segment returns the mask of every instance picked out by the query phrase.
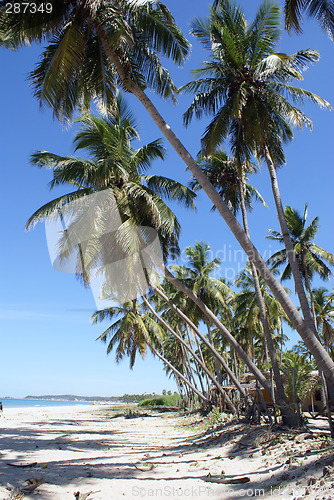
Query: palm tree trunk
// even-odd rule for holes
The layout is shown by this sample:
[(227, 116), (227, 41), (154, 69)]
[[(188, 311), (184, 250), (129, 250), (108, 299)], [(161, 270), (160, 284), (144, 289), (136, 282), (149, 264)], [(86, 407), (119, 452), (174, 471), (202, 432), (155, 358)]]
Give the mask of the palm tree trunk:
[[(193, 331), (200, 339), (206, 346), (213, 355), (215, 355), (221, 364), (224, 370), (229, 376), (235, 386), (238, 390), (241, 396), (246, 400), (247, 396), (245, 389), (241, 386), (239, 382), (230, 369), (222, 356), (218, 353), (206, 338), (200, 331), (191, 321), (177, 306), (172, 303), (164, 293), (153, 285), (151, 285), (152, 290), (164, 300), (179, 316), (183, 320), (188, 324)], [(267, 381), (258, 370), (258, 375), (263, 379), (266, 384)], [(236, 341), (233, 342), (238, 345), (245, 356), (247, 356)], [(193, 296), (201, 302), (206, 309), (206, 307), (202, 301), (195, 296)], [(178, 284), (183, 286), (183, 284), (177, 280)], [(185, 287), (189, 292), (193, 293), (186, 287)], [(257, 370), (256, 366), (254, 365), (256, 370)]]
[(152, 313), (165, 328), (180, 342), (182, 346), (189, 351), (195, 361), (195, 358), (197, 362), (212, 381), (215, 386), (216, 386), (218, 390), (222, 395), (227, 404), (234, 413), (236, 413), (236, 410), (232, 402), (231, 402), (222, 386), (217, 382), (215, 378), (205, 365), (205, 362), (203, 365), (199, 358), (190, 346), (185, 342), (183, 338), (176, 333), (151, 306), (145, 297), (142, 298), (145, 304)]
[(282, 306), (293, 326), (298, 332), (317, 361), (334, 385), (334, 363), (323, 348), (315, 335), (312, 325), (302, 319), (290, 298), (282, 286), (270, 271), (261, 255), (247, 236), (238, 222), (207, 177), (202, 171), (190, 154), (160, 114), (144, 91), (133, 82), (129, 81), (119, 58), (110, 45), (101, 25), (95, 21), (96, 30), (106, 53), (115, 67), (121, 80), (127, 89), (140, 101), (152, 118), (155, 123), (177, 153), (183, 160), (224, 219), (251, 262), (255, 265), (275, 296)]
[(317, 331), (316, 314), (314, 300), (312, 289), (309, 277), (306, 269), (305, 272), (305, 282), (306, 288), (309, 294), (310, 300), (310, 307), (311, 313), (316, 331)]
[[(196, 364), (196, 369), (201, 386), (203, 394), (205, 394), (206, 390), (205, 392), (204, 382), (200, 372), (200, 364), (194, 358), (195, 366)], [(198, 340), (196, 336), (194, 336), (196, 342), (197, 348), (201, 362), (206, 366), (200, 346)], [(190, 347), (192, 347), (192, 344), (189, 329), (189, 325), (185, 324), (188, 340)], [(210, 388), (209, 379), (207, 373), (205, 373), (205, 375), (207, 383), (208, 392), (208, 396), (210, 399)]]
[(187, 375), (187, 377), (193, 384), (198, 390), (198, 386), (194, 376), (193, 370), (191, 366), (190, 360), (187, 349), (186, 350), (182, 343), (181, 342), (181, 348), (183, 360), (183, 364)]
[(154, 346), (147, 341), (147, 344), (154, 354), (158, 356), (164, 363), (167, 366), (172, 370), (174, 374), (178, 376), (188, 387), (188, 388), (196, 394), (205, 404), (210, 406), (210, 403), (208, 399), (199, 391), (195, 388), (191, 382), (172, 365), (164, 356), (157, 351)]
[[(239, 356), (260, 383), (267, 391), (270, 395), (271, 389), (270, 384), (257, 367), (251, 360), (232, 335), (208, 307), (204, 304), (202, 300), (198, 297), (181, 282), (172, 275), (167, 268), (164, 268), (164, 272), (167, 279), (179, 290), (187, 295), (204, 313), (212, 323), (216, 325), (219, 330), (229, 343), (235, 350)], [(224, 359), (211, 345), (207, 340), (189, 319), (186, 315), (179, 310), (160, 290), (152, 286), (152, 289), (162, 297), (162, 293), (169, 305), (191, 326), (211, 352), (217, 356), (224, 369), (229, 375), (234, 384), (238, 389), (241, 395), (245, 398), (245, 390), (241, 387), (239, 382), (229, 368)]]
[[(272, 387), (273, 391), (275, 390), (275, 396), (272, 401), (276, 400), (277, 404), (281, 410), (283, 423), (292, 426), (299, 425), (300, 421), (292, 411), (288, 404), (288, 401), (285, 393), (278, 361), (272, 336), (269, 326), (267, 315), (256, 268), (254, 264), (250, 262), (252, 276), (256, 298), (259, 309), (261, 322), (263, 326), (265, 347), (266, 353), (266, 359), (269, 354), (273, 371), (274, 380), (276, 385), (275, 389)], [(244, 189), (245, 187), (242, 170), (239, 179), (240, 203), (244, 229), (247, 236), (250, 236), (245, 202)]]
[[(218, 359), (214, 354), (213, 359), (214, 357), (215, 371), (217, 378), (217, 379), (220, 385), (222, 384), (222, 375)], [(210, 343), (214, 348), (214, 344), (212, 335), (210, 325), (207, 321), (206, 323), (208, 334), (208, 338)]]

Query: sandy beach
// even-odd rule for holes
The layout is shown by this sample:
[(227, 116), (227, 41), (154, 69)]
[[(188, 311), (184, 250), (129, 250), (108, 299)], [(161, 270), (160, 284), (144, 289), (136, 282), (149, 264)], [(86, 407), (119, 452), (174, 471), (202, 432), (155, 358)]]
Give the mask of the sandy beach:
[[(63, 500), (76, 498), (93, 500), (147, 498), (215, 498), (225, 500), (255, 497), (288, 499), (309, 498), (330, 499), (334, 480), (331, 469), (334, 462), (331, 441), (321, 432), (316, 435), (299, 434), (282, 437), (281, 433), (275, 433), (263, 426), (248, 427), (227, 419), (220, 427), (203, 430), (202, 418), (198, 415), (184, 416), (177, 412), (162, 412), (141, 410), (142, 414), (133, 418), (125, 418), (129, 410), (124, 407), (113, 410), (104, 406), (74, 406), (68, 407), (58, 407), (6, 409), (0, 420), (1, 435), (0, 446), (0, 499), (17, 498), (8, 487), (23, 488), (26, 480), (44, 478), (44, 483), (23, 498), (56, 499)], [(248, 482), (239, 484), (228, 484), (241, 478), (248, 478)], [(325, 466), (330, 473), (324, 475)]]

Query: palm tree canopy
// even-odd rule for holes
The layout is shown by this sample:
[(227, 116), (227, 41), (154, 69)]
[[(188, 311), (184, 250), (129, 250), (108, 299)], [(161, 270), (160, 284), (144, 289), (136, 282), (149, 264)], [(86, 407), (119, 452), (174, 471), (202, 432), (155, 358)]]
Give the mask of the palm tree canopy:
[[(302, 215), (296, 210), (287, 205), (284, 212), (289, 232), (302, 276), (311, 280), (315, 273), (319, 275), (322, 279), (329, 279), (332, 273), (327, 264), (334, 266), (334, 255), (312, 242), (319, 228), (319, 221), (318, 217), (314, 218), (308, 226), (307, 223), (307, 214), (308, 216), (307, 204), (306, 204)], [(273, 254), (268, 261), (273, 264), (273, 268), (277, 268), (287, 262), (287, 253), (285, 248)], [(277, 231), (269, 229), (269, 235), (267, 238), (283, 244), (283, 237), (281, 233)], [(282, 273), (281, 280), (289, 279), (291, 276), (291, 268), (289, 262)]]
[[(234, 215), (240, 210), (240, 184), (239, 186), (240, 175), (243, 176), (245, 196), (245, 204), (248, 210), (252, 211), (252, 200), (260, 201), (265, 206), (267, 206), (262, 196), (255, 187), (247, 183), (245, 179), (247, 173), (251, 173), (256, 172), (256, 167), (254, 163), (249, 162), (242, 168), (243, 172), (240, 174), (236, 161), (228, 156), (224, 150), (218, 150), (209, 156), (200, 156), (199, 166), (209, 179), (211, 183), (217, 190), (227, 204)], [(194, 178), (189, 182), (189, 187), (196, 192), (202, 188), (196, 178)], [(217, 209), (213, 205), (212, 210)]]
[(298, 33), (302, 33), (301, 22), (304, 11), (311, 17), (316, 18), (323, 30), (328, 34), (332, 41), (334, 41), (334, 0), (285, 0), (284, 12), (285, 14), (285, 26), (289, 33), (293, 29)]
[[(18, 2), (0, 0), (0, 39), (3, 46), (16, 49), (35, 42), (46, 44), (39, 61), (29, 76), (35, 95), (42, 104), (52, 107), (56, 116), (66, 120), (71, 118), (74, 110), (79, 103), (87, 108), (92, 98), (105, 109), (109, 109), (113, 106), (118, 86), (127, 91), (131, 82), (143, 89), (147, 87), (152, 88), (164, 97), (174, 96), (176, 90), (168, 72), (161, 64), (158, 53), (179, 65), (183, 63), (188, 52), (189, 44), (175, 23), (172, 15), (164, 4), (155, 0), (51, 0), (52, 12), (38, 10), (32, 13), (30, 8), (24, 12), (23, 6), (18, 13), (5, 7)], [(111, 52), (116, 56), (122, 68), (123, 76), (121, 80), (110, 58)]]
[(297, 352), (290, 350), (284, 353), (283, 358), (282, 367), (281, 367), (285, 377), (287, 395), (292, 402), (294, 399), (294, 390), (295, 390), (300, 401), (303, 401), (310, 392), (312, 390), (319, 387), (319, 378), (317, 374), (315, 374), (316, 366), (313, 361), (307, 361), (305, 357)]
[(312, 290), (314, 305), (316, 317), (316, 322), (319, 333), (322, 338), (324, 343), (331, 352), (332, 358), (334, 354), (334, 292), (330, 293), (328, 290), (323, 287), (317, 288)]
[[(132, 147), (133, 140), (138, 138), (134, 119), (121, 96), (119, 96), (114, 114), (104, 118), (84, 114), (79, 120), (82, 127), (73, 139), (76, 151), (83, 151), (89, 154), (89, 160), (78, 157), (64, 157), (43, 151), (32, 154), (32, 164), (45, 168), (53, 168), (53, 178), (50, 184), (51, 189), (59, 185), (74, 185), (74, 190), (51, 201), (39, 208), (28, 220), (27, 229), (41, 221), (57, 215), (60, 209), (67, 206), (73, 200), (84, 199), (88, 195), (99, 192), (106, 193), (106, 206), (96, 207), (90, 219), (79, 212), (71, 225), (71, 229), (77, 231), (84, 226), (86, 234), (90, 234), (91, 242), (82, 249), (92, 267), (103, 260), (107, 261), (111, 254), (119, 252), (121, 256), (136, 253), (137, 243), (134, 239), (133, 229), (139, 226), (148, 228), (146, 232), (143, 230), (138, 237), (150, 240), (150, 227), (157, 231), (165, 259), (170, 255), (175, 256), (179, 253), (178, 243), (180, 225), (176, 216), (163, 200), (165, 198), (173, 200), (194, 209), (194, 199), (196, 195), (189, 189), (176, 181), (165, 177), (145, 174), (155, 158), (164, 159), (165, 150), (160, 139), (136, 149)], [(106, 230), (112, 209), (120, 219), (120, 224), (113, 236), (109, 237), (110, 230)], [(63, 243), (71, 251), (70, 245), (64, 234)], [(111, 204), (116, 202), (116, 207)]]
[(321, 106), (331, 107), (328, 102), (316, 95), (291, 84), (293, 80), (302, 81), (302, 72), (309, 63), (316, 62), (319, 58), (319, 53), (314, 50), (301, 50), (291, 56), (277, 51), (280, 34), (280, 12), (279, 5), (266, 0), (261, 4), (253, 22), (247, 23), (242, 10), (229, 0), (217, 2), (217, 8), (212, 10), (209, 19), (195, 19), (192, 25), (192, 32), (210, 53), (211, 59), (193, 72), (198, 78), (182, 87), (187, 91), (195, 94), (195, 98), (183, 117), (187, 126), (194, 115), (199, 119), (203, 114), (215, 116), (207, 127), (202, 140), (202, 148), (208, 155), (229, 136), (231, 143), (231, 150), (241, 164), (255, 149), (261, 157), (266, 146), (270, 149), (271, 155), (277, 166), (285, 161), (281, 143), (292, 138), (292, 125), (302, 126), (306, 125), (311, 126), (311, 120), (294, 104), (302, 104), (307, 98)]
[(110, 354), (115, 348), (115, 359), (118, 364), (124, 357), (129, 357), (130, 367), (132, 370), (138, 352), (143, 359), (147, 353), (147, 346), (151, 344), (160, 344), (164, 336), (163, 330), (154, 322), (150, 319), (148, 315), (143, 315), (136, 301), (132, 301), (119, 306), (112, 307), (102, 310), (96, 311), (91, 318), (93, 324), (105, 321), (112, 321), (111, 325), (96, 339), (108, 343), (107, 348), (107, 354)]

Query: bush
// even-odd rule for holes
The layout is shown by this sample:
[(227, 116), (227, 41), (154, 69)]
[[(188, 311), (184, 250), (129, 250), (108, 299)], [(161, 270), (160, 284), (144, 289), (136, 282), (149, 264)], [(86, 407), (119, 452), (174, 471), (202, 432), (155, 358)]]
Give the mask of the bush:
[(217, 407), (213, 407), (213, 408), (209, 414), (208, 415), (208, 424), (209, 426), (213, 426), (219, 423), (220, 423), (222, 415), (222, 414)]
[(164, 395), (158, 396), (151, 398), (146, 399), (137, 404), (139, 406), (149, 407), (154, 406), (176, 406), (177, 402), (180, 398), (179, 394), (175, 393), (171, 395)]

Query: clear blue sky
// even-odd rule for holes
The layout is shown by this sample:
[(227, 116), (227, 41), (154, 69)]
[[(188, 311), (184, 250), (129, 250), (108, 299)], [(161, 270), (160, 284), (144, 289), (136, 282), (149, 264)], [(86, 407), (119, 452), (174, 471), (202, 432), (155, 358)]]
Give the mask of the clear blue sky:
[[(174, 389), (174, 383), (166, 378), (160, 363), (149, 356), (143, 363), (139, 358), (133, 370), (129, 370), (127, 360), (116, 366), (112, 353), (108, 358), (103, 344), (94, 340), (102, 331), (102, 325), (91, 327), (90, 315), (94, 310), (94, 303), (91, 293), (83, 288), (72, 275), (58, 273), (52, 269), (49, 259), (43, 224), (28, 233), (24, 232), (25, 224), (31, 213), (57, 193), (50, 194), (47, 185), (52, 173), (29, 166), (29, 156), (35, 150), (42, 149), (61, 154), (71, 154), (74, 128), (64, 129), (54, 120), (50, 109), (40, 110), (25, 78), (38, 58), (41, 48), (35, 46), (16, 52), (1, 50), (1, 87), (0, 156), (2, 190), (0, 200), (2, 237), (1, 254), (0, 331), (0, 354), (1, 372), (0, 395), (24, 396), (28, 394), (71, 393), (86, 395), (116, 395)], [(303, 108), (314, 121), (314, 131), (296, 131), (294, 142), (286, 148), (287, 164), (278, 174), (284, 202), (302, 211), (305, 202), (309, 202), (309, 219), (319, 215), (321, 225), (316, 242), (328, 250), (334, 253), (333, 222), (333, 112), (320, 110), (311, 104)], [(319, 49), (322, 59), (306, 72), (303, 86), (334, 103), (333, 78), (333, 57), (334, 45), (320, 30), (315, 20), (304, 23), (304, 36), (289, 36), (283, 33), (280, 51), (292, 52), (306, 48)], [(209, 212), (211, 204), (204, 195), (199, 195), (196, 214), (176, 208), (182, 227), (181, 247), (192, 245), (197, 239), (210, 243), (214, 252), (237, 251), (238, 247), (221, 218)], [(251, 180), (264, 196), (269, 208), (257, 207), (250, 216), (250, 227), (253, 239), (263, 253), (274, 249), (265, 238), (267, 228), (278, 228), (267, 172), (263, 171)], [(200, 138), (206, 123), (194, 121), (188, 129), (183, 128), (182, 115), (192, 99), (184, 95), (176, 106), (154, 99), (169, 123), (194, 155), (198, 152)], [(204, 0), (165, 0), (187, 36), (192, 17), (207, 15), (208, 5)], [(189, 34), (193, 52), (183, 69), (169, 68), (178, 86), (191, 80), (190, 70), (200, 65), (205, 56), (195, 39)], [(170, 149), (165, 164), (156, 163), (153, 171), (187, 182), (189, 177), (181, 160)], [(129, 99), (140, 125), (141, 137), (144, 143), (162, 136), (135, 99)], [(250, 19), (260, 2), (258, 0), (243, 1), (241, 3)], [(239, 261), (232, 265), (242, 267), (245, 261), (238, 252)], [(291, 343), (298, 338), (294, 334)]]

